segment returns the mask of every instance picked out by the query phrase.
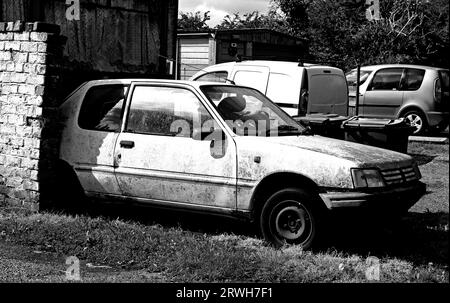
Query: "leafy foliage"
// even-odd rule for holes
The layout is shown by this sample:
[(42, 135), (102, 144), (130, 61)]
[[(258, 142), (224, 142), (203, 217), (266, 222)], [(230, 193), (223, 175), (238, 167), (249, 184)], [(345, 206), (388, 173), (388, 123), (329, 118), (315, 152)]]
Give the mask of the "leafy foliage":
[(288, 17), (287, 20), (296, 35), (310, 39), (310, 53), (314, 55), (314, 59), (321, 62), (331, 62), (346, 70), (352, 68), (359, 62), (363, 64), (397, 63), (423, 64), (446, 67), (450, 64), (446, 55), (449, 50), (448, 32), (449, 16), (448, 11), (450, 3), (446, 0), (436, 0), (432, 1), (418, 0), (380, 0), (380, 9), (381, 19), (369, 21), (365, 18), (366, 5), (365, 1), (355, 0), (338, 1), (326, 0), (273, 0)]
[(232, 16), (226, 15), (221, 23), (215, 28), (220, 29), (230, 29), (253, 28), (266, 28), (284, 32), (289, 31), (289, 27), (287, 22), (283, 16), (277, 12), (272, 10), (267, 14), (261, 14), (255, 10), (254, 12), (245, 14), (242, 16), (238, 13), (234, 13)]
[[(304, 52), (312, 55), (304, 61), (313, 61), (331, 64), (346, 70), (353, 68), (359, 63), (363, 65), (386, 63), (400, 63), (421, 64), (444, 67), (449, 67), (449, 5), (449, 0), (380, 0), (380, 12), (381, 20), (366, 20), (366, 9), (365, 0), (272, 0), (272, 7), (267, 14), (261, 14), (257, 11), (241, 15), (237, 13), (227, 15), (216, 29), (267, 28), (290, 34), (306, 40), (308, 50)], [(178, 23), (180, 28), (192, 30), (203, 30), (210, 29), (205, 22), (209, 20), (209, 13), (194, 12), (196, 13), (182, 13)]]
[(209, 27), (206, 22), (210, 20), (210, 12), (208, 11), (203, 13), (199, 11), (198, 11), (194, 13), (190, 12), (180, 12), (180, 16), (178, 19), (178, 29), (193, 31), (209, 30)]

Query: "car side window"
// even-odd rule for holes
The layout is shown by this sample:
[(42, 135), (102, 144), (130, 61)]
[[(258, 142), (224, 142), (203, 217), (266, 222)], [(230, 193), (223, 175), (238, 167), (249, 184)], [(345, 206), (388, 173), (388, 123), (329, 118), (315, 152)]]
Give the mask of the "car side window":
[(399, 90), (400, 86), (400, 82), (402, 77), (403, 72), (403, 68), (388, 68), (377, 71), (375, 75), (370, 86), (370, 90)]
[(112, 85), (101, 85), (90, 88), (86, 94), (81, 107), (78, 119), (79, 126), (83, 129), (110, 132), (116, 132), (120, 131), (122, 113), (125, 98), (128, 88), (128, 86), (120, 84), (116, 84)]
[(156, 135), (169, 136), (192, 137), (194, 128), (199, 131), (206, 121), (213, 119), (193, 92), (183, 88), (151, 86), (135, 86), (133, 93), (125, 131), (135, 133)]
[(403, 80), (402, 90), (412, 91), (417, 90), (419, 89), (422, 83), (424, 78), (425, 70), (421, 69), (415, 69), (408, 68), (406, 71), (404, 81)]
[(226, 83), (228, 77), (228, 73), (225, 71), (219, 71), (217, 72), (211, 72), (203, 75), (195, 79), (195, 81), (200, 81), (215, 82)]

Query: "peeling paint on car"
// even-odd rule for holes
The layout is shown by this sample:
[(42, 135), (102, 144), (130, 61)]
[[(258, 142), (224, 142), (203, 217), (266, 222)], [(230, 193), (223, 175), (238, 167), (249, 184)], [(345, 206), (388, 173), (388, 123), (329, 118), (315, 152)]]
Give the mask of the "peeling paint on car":
[[(119, 83), (130, 85), (138, 81), (153, 83), (149, 80), (109, 80), (91, 82), (75, 93), (61, 108), (65, 126), (60, 150), (60, 159), (71, 165), (74, 169), (84, 190), (89, 194), (111, 195), (141, 202), (179, 204), (230, 210), (251, 211), (251, 200), (256, 188), (265, 178), (276, 173), (285, 173), (296, 174), (308, 179), (319, 187), (350, 191), (354, 189), (351, 173), (351, 168), (374, 168), (381, 171), (413, 166), (415, 161), (407, 155), (374, 147), (319, 136), (289, 135), (265, 137), (259, 136), (237, 136), (231, 132), (212, 105), (207, 103), (199, 87), (203, 84), (195, 82), (154, 81), (159, 85), (178, 85), (193, 92), (198, 96), (203, 96), (202, 103), (210, 112), (224, 134), (226, 142), (214, 141), (217, 146), (211, 147), (211, 140), (202, 140), (186, 137), (142, 134), (124, 131), (124, 124), (120, 132), (111, 132), (83, 129), (78, 126), (78, 115), (83, 97), (89, 88), (96, 85), (113, 84)], [(127, 98), (125, 104), (129, 104), (131, 96)], [(217, 155), (218, 146), (220, 146), (220, 156)]]

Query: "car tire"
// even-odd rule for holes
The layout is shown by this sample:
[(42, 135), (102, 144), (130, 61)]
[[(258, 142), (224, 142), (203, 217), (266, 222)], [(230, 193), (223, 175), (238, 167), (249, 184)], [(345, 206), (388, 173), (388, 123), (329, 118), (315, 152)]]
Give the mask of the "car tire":
[(299, 245), (304, 249), (310, 249), (317, 241), (319, 233), (318, 226), (319, 228), (320, 211), (314, 198), (314, 195), (302, 189), (292, 188), (288, 188), (279, 191), (272, 195), (266, 202), (262, 209), (260, 216), (260, 228), (265, 240), (277, 247), (280, 247), (286, 244)]
[(425, 117), (424, 114), (418, 111), (414, 110), (405, 113), (403, 116), (410, 125), (416, 127), (416, 129), (413, 133), (413, 135), (419, 135), (423, 134), (427, 131), (428, 127), (428, 125)]

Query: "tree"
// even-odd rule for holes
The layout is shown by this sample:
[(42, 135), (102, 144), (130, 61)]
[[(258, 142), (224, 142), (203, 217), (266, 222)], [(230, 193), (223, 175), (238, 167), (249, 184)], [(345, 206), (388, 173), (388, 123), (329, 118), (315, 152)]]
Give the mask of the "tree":
[(255, 11), (251, 13), (247, 13), (242, 16), (238, 13), (234, 13), (232, 16), (226, 15), (223, 20), (220, 24), (215, 27), (218, 29), (230, 29), (253, 28), (266, 28), (275, 30), (283, 32), (289, 31), (289, 27), (284, 17), (274, 10), (270, 10), (267, 14), (260, 14), (259, 12)]
[(309, 39), (309, 19), (307, 11), (310, 5), (313, 0), (272, 0), (273, 6), (276, 10), (277, 8), (285, 14), (286, 21), (290, 28), (290, 32), (294, 34), (300, 38)]
[(346, 70), (355, 67), (357, 62), (363, 64), (400, 63), (423, 64), (448, 67), (449, 61), (447, 54), (449, 50), (448, 28), (449, 24), (449, 0), (380, 0), (380, 8), (381, 20), (368, 21), (365, 17), (366, 6), (365, 1), (357, 0), (273, 0), (277, 6), (287, 16), (286, 20), (294, 35), (309, 39), (310, 52), (316, 61), (332, 63)]
[(210, 20), (210, 11), (205, 12), (203, 13), (199, 11), (198, 11), (194, 13), (190, 12), (184, 13), (186, 12), (181, 12), (179, 13), (180, 15), (178, 19), (178, 29), (186, 30), (191, 31), (202, 31), (209, 30), (210, 28), (207, 24), (206, 22)]

